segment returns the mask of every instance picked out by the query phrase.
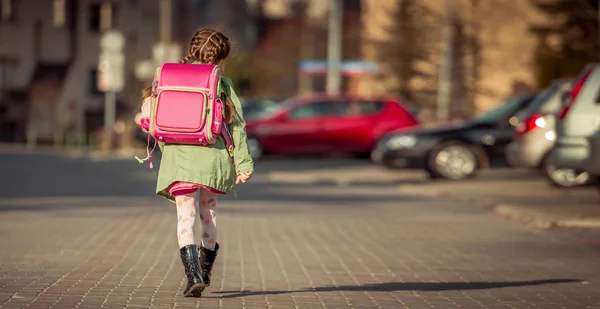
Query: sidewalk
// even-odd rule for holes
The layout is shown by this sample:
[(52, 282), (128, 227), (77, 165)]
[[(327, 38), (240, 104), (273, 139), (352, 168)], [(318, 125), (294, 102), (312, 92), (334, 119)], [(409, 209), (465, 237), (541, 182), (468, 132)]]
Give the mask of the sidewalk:
[(525, 170), (503, 169), (485, 171), (471, 179), (462, 181), (428, 180), (422, 171), (387, 170), (376, 167), (362, 166), (339, 171), (332, 169), (325, 169), (297, 172), (275, 172), (269, 174), (269, 179), (275, 182), (332, 183), (340, 187), (353, 186), (358, 191), (380, 192), (385, 195), (394, 185), (396, 190), (410, 194), (416, 194), (434, 197), (447, 197), (455, 200), (481, 205), (508, 219), (517, 220), (527, 225), (542, 228), (565, 227), (588, 228), (600, 228), (600, 192), (593, 187), (566, 189), (551, 187), (544, 178), (533, 171)]
[(514, 303), (514, 308), (571, 305), (575, 308), (584, 308), (600, 301), (597, 291), (600, 274), (593, 266), (599, 255), (584, 246), (563, 242), (507, 224), (471, 207), (449, 202), (410, 199), (381, 201), (363, 197), (348, 198), (346, 194), (340, 194), (340, 202), (329, 202), (324, 196), (309, 202), (290, 196), (287, 202), (267, 201), (267, 197), (282, 192), (280, 188), (269, 189), (261, 185), (249, 190), (263, 193), (253, 198), (262, 200), (224, 200), (220, 202), (218, 215), (220, 251), (213, 275), (213, 282), (200, 300), (181, 297), (185, 282), (176, 242), (174, 212), (170, 204), (154, 199), (105, 197), (92, 199), (67, 197), (50, 201), (43, 199), (1, 203), (0, 244), (5, 250), (0, 261), (0, 308), (158, 308), (265, 308), (272, 309), (295, 308), (435, 308), (506, 308), (506, 303)]
[(494, 209), (496, 213), (507, 218), (517, 220), (529, 225), (541, 228), (563, 227), (568, 228), (600, 228), (600, 205), (583, 204), (567, 205), (560, 202), (555, 204), (538, 205), (516, 204), (499, 204)]
[[(259, 163), (263, 176), (239, 187), (239, 198), (219, 197), (217, 214), (219, 253), (210, 286), (200, 299), (183, 298), (181, 294), (186, 282), (178, 251), (176, 231), (176, 206), (153, 195), (155, 183), (150, 170), (119, 160), (99, 162), (66, 159), (62, 157), (6, 155), (0, 161), (0, 170), (14, 176), (26, 166), (36, 166), (18, 180), (29, 185), (22, 188), (0, 187), (4, 191), (0, 203), (0, 308), (110, 309), (115, 308), (248, 308), (303, 308), (350, 309), (383, 308), (592, 308), (600, 302), (600, 269), (596, 266), (600, 255), (597, 246), (600, 234), (574, 235), (561, 231), (532, 231), (516, 224), (509, 224), (483, 208), (445, 198), (434, 198), (400, 192), (397, 187), (404, 182), (420, 184), (397, 171), (386, 175), (380, 174), (369, 165), (345, 165), (340, 161), (320, 161), (320, 169), (313, 160)], [(269, 180), (270, 171), (274, 178), (315, 172), (322, 176), (337, 175), (346, 182), (337, 184), (326, 178), (305, 184), (289, 179)], [(440, 187), (440, 183), (421, 182), (423, 188)], [(196, 241), (201, 240), (201, 231), (196, 220)], [(94, 176), (82, 179), (81, 174)]]

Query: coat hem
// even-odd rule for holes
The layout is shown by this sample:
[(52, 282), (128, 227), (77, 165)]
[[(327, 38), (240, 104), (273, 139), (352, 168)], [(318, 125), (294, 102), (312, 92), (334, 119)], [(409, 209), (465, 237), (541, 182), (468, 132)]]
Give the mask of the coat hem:
[(162, 186), (156, 190), (156, 194), (174, 203), (175, 202), (175, 198), (169, 194), (169, 188), (173, 183), (178, 182), (187, 182), (203, 186), (211, 187), (228, 195), (232, 195), (237, 198), (237, 194), (235, 189), (235, 185), (231, 186), (231, 185), (222, 184), (220, 185), (213, 182), (199, 179), (190, 180), (182, 179), (172, 180), (167, 186)]

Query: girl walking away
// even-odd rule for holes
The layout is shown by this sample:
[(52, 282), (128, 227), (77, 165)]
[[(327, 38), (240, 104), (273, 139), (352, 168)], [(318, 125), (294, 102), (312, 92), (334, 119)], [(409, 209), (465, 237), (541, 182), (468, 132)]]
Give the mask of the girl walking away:
[[(233, 149), (228, 146), (224, 137), (220, 134), (214, 143), (207, 145), (193, 145), (158, 142), (163, 152), (157, 182), (157, 194), (175, 203), (177, 212), (177, 238), (180, 249), (180, 254), (187, 280), (184, 297), (200, 297), (203, 290), (210, 285), (212, 268), (218, 253), (216, 214), (218, 196), (222, 194), (235, 194), (235, 186), (250, 179), (253, 173), (253, 162), (248, 152), (245, 124), (239, 99), (233, 89), (231, 80), (221, 76), (219, 87), (221, 93), (220, 98), (223, 105), (223, 121), (232, 139)], [(188, 55), (179, 63), (208, 64), (221, 66), (230, 53), (231, 48), (228, 38), (220, 32), (210, 29), (204, 29), (197, 32), (192, 38)], [(150, 118), (150, 97), (154, 94), (151, 86), (142, 91), (143, 102), (141, 120), (136, 120), (141, 127), (144, 119)], [(194, 236), (194, 227), (198, 215), (202, 229), (201, 245), (197, 248)]]

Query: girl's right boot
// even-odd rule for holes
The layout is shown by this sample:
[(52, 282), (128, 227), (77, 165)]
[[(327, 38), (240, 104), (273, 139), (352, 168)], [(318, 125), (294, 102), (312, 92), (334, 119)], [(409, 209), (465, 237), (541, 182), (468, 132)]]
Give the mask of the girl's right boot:
[(180, 249), (180, 255), (188, 281), (185, 289), (183, 293), (185, 297), (201, 297), (201, 292), (205, 289), (205, 285), (202, 279), (201, 272), (198, 261), (198, 256), (197, 249), (196, 245), (188, 245)]

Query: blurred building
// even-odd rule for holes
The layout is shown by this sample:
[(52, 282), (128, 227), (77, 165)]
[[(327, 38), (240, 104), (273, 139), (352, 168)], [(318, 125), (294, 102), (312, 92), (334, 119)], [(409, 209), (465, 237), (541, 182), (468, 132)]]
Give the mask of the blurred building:
[[(103, 125), (104, 96), (97, 87), (98, 74), (99, 40), (103, 32), (110, 29), (118, 29), (125, 37), (125, 91), (118, 96), (118, 107), (121, 112), (127, 111), (127, 104), (134, 105), (144, 84), (135, 78), (134, 68), (138, 61), (152, 58), (152, 46), (158, 40), (159, 26), (159, 0), (0, 0), (0, 141), (23, 141), (28, 132), (41, 141), (50, 141), (65, 131), (84, 131), (89, 133)], [(245, 0), (173, 0), (172, 37), (186, 50), (191, 36), (197, 28), (207, 26), (216, 27), (232, 33), (240, 48), (250, 48), (255, 40)]]
[[(546, 17), (536, 10), (530, 1), (516, 0), (504, 0), (500, 1), (452, 0), (455, 15), (451, 22), (454, 32), (453, 84), (452, 99), (453, 108), (459, 112), (464, 106), (472, 104), (478, 109), (484, 110), (490, 108), (515, 92), (526, 91), (534, 87), (533, 55), (536, 44), (536, 37), (530, 33), (530, 25), (540, 22), (548, 22)], [(444, 25), (445, 9), (443, 0), (420, 0), (413, 2), (420, 6), (421, 14), (418, 21), (423, 35), (420, 40), (426, 40), (429, 50), (428, 59), (417, 63), (417, 67), (423, 74), (410, 82), (420, 101), (435, 106), (442, 41), (441, 31)], [(399, 0), (363, 0), (362, 15), (363, 56), (367, 60), (375, 62), (381, 61), (381, 52), (379, 42), (394, 39), (394, 33), (387, 30), (397, 22), (395, 14)], [(361, 85), (361, 92), (367, 94), (377, 94), (388, 93), (397, 83), (393, 75), (384, 67), (381, 75), (369, 79)], [(406, 42), (406, 48), (410, 48), (413, 42)]]
[(317, 0), (247, 0), (252, 7), (261, 6), (264, 13), (267, 17), (275, 19), (290, 18), (295, 14), (294, 7), (299, 4), (306, 4), (307, 13), (305, 14), (310, 18), (315, 18), (317, 19), (326, 17), (329, 9), (329, 1)]
[(201, 28), (209, 27), (214, 28), (225, 33), (231, 40), (237, 49), (244, 50), (252, 48), (255, 46), (257, 38), (256, 25), (251, 6), (253, 1), (245, 0), (174, 0), (174, 4), (179, 17), (174, 25), (176, 33), (175, 37), (187, 44), (193, 32)]
[[(322, 63), (327, 61), (328, 31), (328, 17), (330, 1), (314, 0), (248, 0), (251, 10), (256, 14), (258, 21), (258, 40), (259, 44), (253, 55), (253, 64), (259, 72), (262, 82), (260, 86), (255, 89), (253, 95), (260, 96), (282, 98), (302, 94), (308, 94), (316, 92), (324, 92), (326, 79), (321, 72), (306, 74), (301, 74), (303, 64), (310, 63)], [(344, 0), (342, 50), (342, 60), (360, 60), (360, 30), (361, 26), (360, 22), (361, 0)], [(355, 76), (344, 76), (342, 80), (342, 92), (354, 92)]]

